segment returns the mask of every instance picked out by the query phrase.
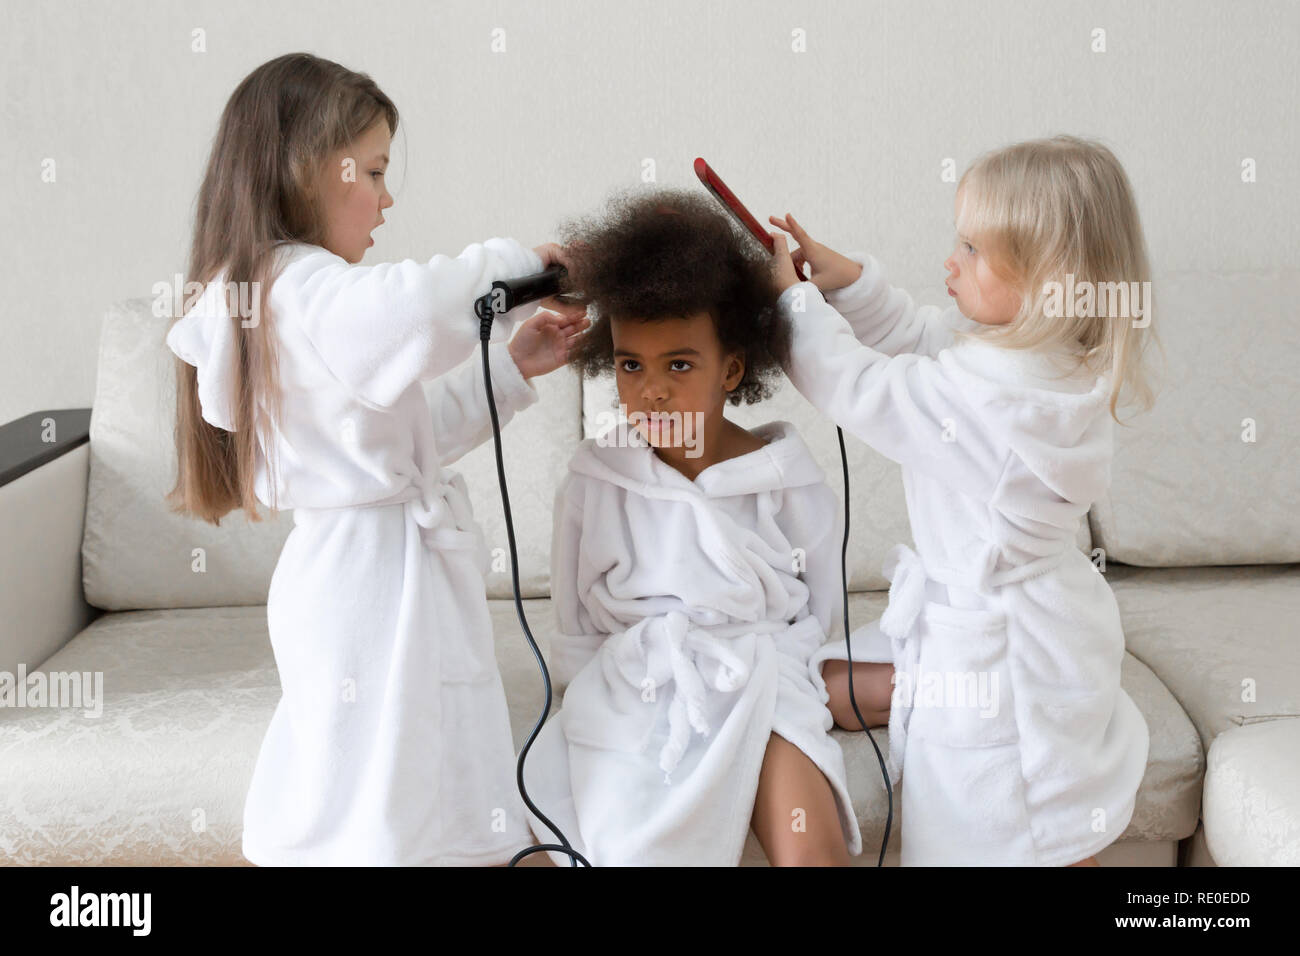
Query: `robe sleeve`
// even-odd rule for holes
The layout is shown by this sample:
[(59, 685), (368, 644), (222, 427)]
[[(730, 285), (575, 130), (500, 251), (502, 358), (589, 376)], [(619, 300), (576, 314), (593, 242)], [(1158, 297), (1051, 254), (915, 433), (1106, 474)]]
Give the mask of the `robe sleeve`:
[(842, 639), (844, 598), (841, 556), (843, 533), (843, 515), (840, 497), (827, 485), (814, 486), (817, 494), (808, 501), (808, 537), (813, 540), (808, 549), (802, 578), (809, 589), (809, 610), (819, 621), (828, 640)]
[(861, 343), (889, 356), (911, 353), (934, 356), (953, 343), (953, 330), (969, 323), (956, 307), (917, 306), (907, 291), (889, 285), (880, 261), (866, 253), (848, 253), (849, 258), (863, 266), (862, 274), (850, 286), (824, 294), (826, 301), (844, 316)]
[(777, 301), (792, 323), (791, 353), (784, 370), (797, 390), (832, 421), (890, 459), (970, 495), (990, 500), (1010, 456), (1010, 450), (996, 440), (941, 362), (927, 356), (904, 354), (892, 357), (859, 343), (847, 321), (827, 303), (813, 282), (800, 282), (786, 289)]
[(824, 483), (787, 490), (785, 504), (775, 519), (792, 547), (803, 554), (802, 568), (797, 575), (809, 591), (806, 609), (795, 620), (810, 614), (820, 622), (823, 635), (832, 639), (843, 634), (843, 592), (840, 557), (843, 534), (843, 516), (841, 503), (837, 493)]
[[(481, 354), (477, 350), (455, 370), (425, 383), (423, 387), (431, 414), (440, 463), (448, 466), (491, 437), (491, 419), (486, 396)], [(516, 412), (536, 402), (539, 395), (534, 385), (522, 376), (505, 343), (493, 343), (488, 348), (493, 391), (500, 427), (504, 429)]]
[(581, 483), (574, 481), (573, 473), (568, 473), (561, 482), (556, 494), (553, 512), (553, 532), (551, 552), (551, 595), (557, 632), (551, 643), (550, 665), (557, 684), (567, 685), (594, 656), (607, 636), (597, 630), (582, 599), (581, 567), (583, 526), (582, 517)]
[[(304, 333), (330, 372), (362, 399), (378, 408), (391, 407), (409, 386), (448, 372), (464, 361), (479, 344), (479, 323), (472, 310), (475, 299), (489, 291), (493, 281), (542, 271), (541, 256), (512, 239), (495, 238), (469, 245), (455, 258), (438, 254), (426, 263), (410, 260), (357, 267), (324, 250), (288, 267), (276, 282), (287, 281)], [(537, 309), (531, 302), (498, 317), (493, 326), (493, 341), (508, 338), (509, 326)]]

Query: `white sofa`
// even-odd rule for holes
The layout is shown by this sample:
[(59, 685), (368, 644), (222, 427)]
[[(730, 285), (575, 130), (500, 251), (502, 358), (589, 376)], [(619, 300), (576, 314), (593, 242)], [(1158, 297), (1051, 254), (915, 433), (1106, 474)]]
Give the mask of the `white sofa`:
[[(287, 512), (254, 524), (235, 512), (217, 528), (169, 513), (162, 498), (174, 479), (172, 358), (162, 344), (167, 321), (151, 316), (148, 298), (119, 303), (104, 316), (94, 410), (39, 411), (0, 428), (0, 672), (103, 673), (102, 715), (75, 708), (0, 708), (0, 862), (11, 864), (240, 864), (241, 808), (257, 750), (279, 694), (264, 609), (272, 569), (293, 517)], [(1122, 611), (1128, 644), (1122, 680), (1150, 727), (1150, 758), (1131, 823), (1100, 859), (1104, 865), (1300, 864), (1300, 483), (1297, 362), (1300, 344), (1290, 305), (1300, 272), (1156, 277), (1169, 374), (1154, 412), (1117, 432), (1112, 491), (1079, 528), (1079, 547), (1100, 550)], [(586, 385), (564, 369), (538, 382), (542, 398), (503, 433), (527, 617), (544, 650), (553, 625), (547, 596), (552, 494), (574, 445), (614, 396), (609, 383)], [(890, 545), (910, 539), (898, 467), (849, 437), (852, 474), (851, 621), (855, 628), (880, 615), (887, 601), (881, 562)], [(522, 743), (542, 704), (540, 677), (516, 620), (508, 570), (489, 577), (492, 614), (517, 745)], [(886, 799), (875, 754), (865, 736), (839, 731), (866, 848), (856, 864), (874, 866), (885, 823)], [(821, 460), (832, 488), (842, 488), (835, 430), (787, 386), (769, 403), (733, 410), (745, 426), (777, 418), (794, 422)], [(506, 539), (490, 441), (460, 462), (489, 542), (505, 551)], [(752, 834), (744, 863), (766, 864)], [(899, 815), (896, 811), (889, 862), (897, 862)], [(1254, 419), (1256, 442), (1243, 441), (1243, 419)]]

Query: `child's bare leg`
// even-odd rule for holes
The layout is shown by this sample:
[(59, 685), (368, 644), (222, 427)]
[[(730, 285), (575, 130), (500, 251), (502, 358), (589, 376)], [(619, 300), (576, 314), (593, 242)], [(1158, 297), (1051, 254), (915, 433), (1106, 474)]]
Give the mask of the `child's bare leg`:
[(843, 836), (834, 795), (830, 783), (812, 760), (794, 745), (774, 732), (770, 737), (761, 770), (752, 819), (752, 827), (770, 863), (774, 866), (850, 865), (850, 860)]
[(1091, 866), (1099, 867), (1100, 865), (1095, 856), (1091, 856), (1073, 864), (1069, 864), (1070, 867)]
[[(855, 662), (853, 666), (854, 697), (868, 727), (888, 724), (893, 685), (894, 666), (889, 663)], [(848, 730), (861, 731), (861, 725), (853, 709), (849, 693), (848, 662), (838, 660), (826, 660), (822, 666), (822, 673), (829, 695), (828, 708), (831, 712), (836, 726)]]

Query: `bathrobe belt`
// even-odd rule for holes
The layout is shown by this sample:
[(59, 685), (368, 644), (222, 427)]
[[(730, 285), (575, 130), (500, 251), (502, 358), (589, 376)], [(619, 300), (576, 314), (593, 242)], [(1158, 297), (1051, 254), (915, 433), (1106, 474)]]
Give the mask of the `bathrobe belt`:
[(421, 541), (429, 550), (465, 550), (478, 552), (480, 564), (486, 573), (490, 564), (490, 554), (474, 519), (463, 475), (444, 468), (440, 474), (421, 478), (391, 496), (374, 501), (329, 507), (315, 508), (300, 507), (294, 509), (309, 514), (337, 511), (347, 508), (372, 508), (411, 503), (414, 519), (421, 529)]
[(486, 574), (490, 561), (482, 534), (474, 519), (464, 478), (459, 472), (442, 469), (440, 475), (428, 477), (414, 518), (421, 527), (424, 543), (431, 549), (480, 551), (479, 563)]
[[(881, 569), (890, 583), (887, 609), (878, 622), (880, 630), (890, 638), (895, 674), (895, 686), (905, 688), (906, 694), (895, 693), (891, 702), (889, 722), (889, 751), (887, 764), (892, 784), (897, 784), (901, 774), (907, 731), (919, 674), (920, 642), (917, 638), (917, 620), (930, 602), (927, 595), (927, 580), (934, 580), (943, 584), (983, 592), (1041, 574), (1060, 564), (1069, 550), (1064, 550), (1003, 571), (996, 571), (998, 552), (992, 545), (985, 545), (969, 571), (940, 566), (929, 569), (914, 550), (900, 543), (890, 550)], [(972, 608), (971, 615), (987, 615), (984, 611)], [(960, 616), (962, 609), (948, 609)]]
[[(706, 738), (711, 732), (703, 706), (710, 689), (725, 692), (735, 691), (746, 684), (754, 666), (754, 642), (741, 639), (759, 634), (778, 633), (806, 627), (820, 629), (820, 623), (810, 615), (795, 623), (767, 620), (698, 626), (682, 611), (674, 611), (644, 618), (611, 640), (610, 649), (625, 680), (642, 689), (647, 680), (657, 687), (672, 679), (675, 688), (668, 709), (669, 738), (660, 751), (659, 767), (665, 772), (665, 783), (671, 783), (671, 773), (680, 761), (688, 745), (692, 728)], [(705, 677), (700, 665), (714, 663), (712, 680)]]

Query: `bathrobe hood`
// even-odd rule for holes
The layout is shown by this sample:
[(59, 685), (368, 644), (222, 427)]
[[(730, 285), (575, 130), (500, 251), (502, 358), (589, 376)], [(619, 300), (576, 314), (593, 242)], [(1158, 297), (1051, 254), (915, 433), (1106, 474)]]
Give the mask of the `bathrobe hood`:
[(1011, 350), (976, 340), (966, 340), (940, 353), (938, 360), (949, 371), (987, 427), (1051, 490), (1065, 500), (1089, 506), (1101, 497), (1109, 486), (1113, 451), (1109, 408), (1110, 376), (1097, 376), (1082, 369), (1074, 374), (1063, 375), (1074, 363), (1069, 356), (1022, 350)]
[(225, 290), (225, 276), (223, 272), (209, 282), (202, 294), (180, 320), (173, 324), (166, 337), (166, 344), (177, 356), (197, 369), (198, 394), (203, 418), (211, 424), (228, 431), (235, 431), (234, 412), (236, 405), (234, 374), (237, 351), (235, 320), (230, 314)]
[[(789, 422), (777, 421), (752, 429), (750, 433), (769, 442), (762, 449), (711, 465), (693, 481), (660, 459), (631, 425), (622, 424), (582, 443), (570, 463), (570, 470), (626, 488), (645, 497), (678, 499), (691, 494), (702, 494), (706, 497), (719, 498), (823, 483), (824, 474), (795, 428)], [(621, 428), (629, 439), (621, 448), (615, 443)]]
[[(223, 269), (208, 282), (203, 292), (181, 319), (174, 323), (166, 337), (166, 344), (177, 356), (197, 369), (198, 394), (203, 418), (211, 424), (228, 431), (235, 432), (234, 414), (238, 401), (234, 372), (238, 360), (237, 341), (239, 317), (232, 316), (226, 291), (228, 270)], [(294, 258), (319, 250), (312, 245), (284, 241), (276, 249), (271, 274), (276, 275)], [(239, 306), (241, 296), (232, 290), (230, 298)]]

